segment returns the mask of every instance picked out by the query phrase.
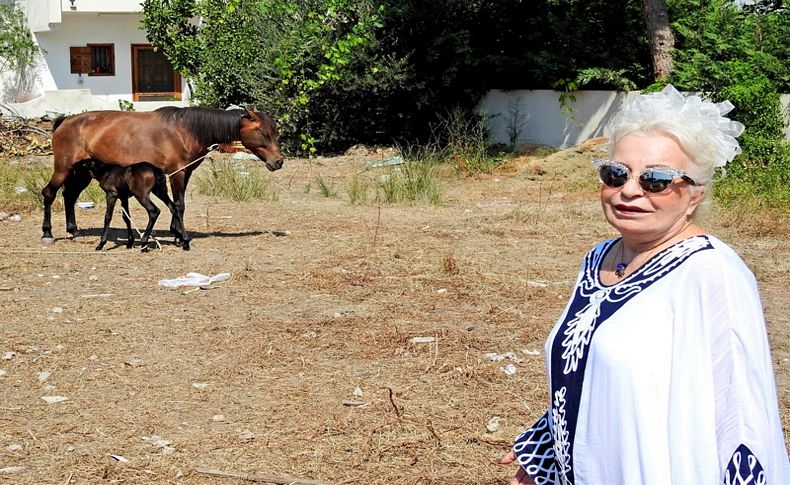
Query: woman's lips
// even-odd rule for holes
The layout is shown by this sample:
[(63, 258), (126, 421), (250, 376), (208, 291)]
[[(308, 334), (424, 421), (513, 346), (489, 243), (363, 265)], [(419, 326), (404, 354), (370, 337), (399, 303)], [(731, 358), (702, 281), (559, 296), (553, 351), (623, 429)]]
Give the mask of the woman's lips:
[(619, 204), (614, 207), (619, 212), (626, 214), (641, 213), (645, 213), (649, 211), (647, 211), (638, 207), (620, 204)]

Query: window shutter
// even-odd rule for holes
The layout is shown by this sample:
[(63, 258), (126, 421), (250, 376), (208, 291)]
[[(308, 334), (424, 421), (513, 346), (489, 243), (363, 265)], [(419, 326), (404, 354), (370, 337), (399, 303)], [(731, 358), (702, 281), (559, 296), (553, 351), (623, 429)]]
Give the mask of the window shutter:
[(70, 59), (71, 73), (76, 74), (85, 73), (89, 72), (91, 63), (91, 51), (90, 47), (70, 47)]

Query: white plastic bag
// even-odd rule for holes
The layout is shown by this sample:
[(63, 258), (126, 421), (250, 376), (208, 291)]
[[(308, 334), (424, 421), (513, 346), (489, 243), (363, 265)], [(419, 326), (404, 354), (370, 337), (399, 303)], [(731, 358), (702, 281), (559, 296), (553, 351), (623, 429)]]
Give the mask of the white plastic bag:
[(189, 272), (184, 276), (174, 279), (164, 279), (159, 281), (158, 284), (169, 288), (194, 287), (207, 286), (217, 282), (225, 281), (231, 278), (230, 273), (220, 273), (213, 276), (209, 276), (193, 272)]

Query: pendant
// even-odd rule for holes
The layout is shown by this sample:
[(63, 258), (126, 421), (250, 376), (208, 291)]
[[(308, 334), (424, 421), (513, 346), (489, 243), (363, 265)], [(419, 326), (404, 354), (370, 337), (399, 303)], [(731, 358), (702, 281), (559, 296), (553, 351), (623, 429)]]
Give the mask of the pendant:
[(624, 276), (627, 265), (626, 263), (621, 262), (616, 265), (616, 268), (615, 273), (617, 277), (621, 278)]

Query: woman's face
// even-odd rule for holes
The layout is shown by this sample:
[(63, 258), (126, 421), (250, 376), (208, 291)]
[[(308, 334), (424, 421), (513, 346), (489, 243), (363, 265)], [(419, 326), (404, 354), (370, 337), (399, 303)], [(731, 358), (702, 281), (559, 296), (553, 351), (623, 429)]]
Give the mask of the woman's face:
[(630, 169), (632, 175), (623, 187), (612, 188), (602, 184), (601, 197), (604, 214), (607, 220), (627, 240), (629, 239), (637, 243), (663, 242), (677, 234), (686, 227), (704, 194), (702, 190), (692, 191), (688, 183), (677, 180), (661, 193), (650, 193), (643, 190), (639, 185), (638, 177), (633, 176), (652, 166), (665, 166), (687, 171), (689, 157), (672, 137), (660, 134), (631, 134), (622, 138), (615, 147), (612, 158)]

